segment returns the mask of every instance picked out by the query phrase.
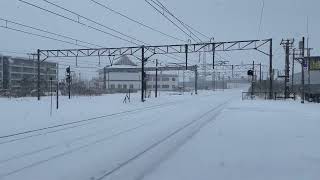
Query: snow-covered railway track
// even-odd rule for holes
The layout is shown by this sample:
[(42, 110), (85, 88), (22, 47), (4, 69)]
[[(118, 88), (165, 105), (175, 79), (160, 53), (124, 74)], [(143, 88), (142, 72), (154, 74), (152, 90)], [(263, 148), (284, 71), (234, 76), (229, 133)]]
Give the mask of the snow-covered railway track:
[[(117, 171), (121, 171), (121, 169), (138, 159), (142, 157), (147, 153), (153, 150), (167, 141), (173, 138), (179, 134), (183, 134), (179, 141), (173, 149), (169, 149), (167, 154), (163, 154), (162, 156), (166, 156), (165, 158), (170, 155), (170, 152), (173, 152), (177, 148), (184, 144), (188, 140), (202, 128), (202, 127), (211, 122), (216, 118), (228, 103), (230, 103), (231, 99), (229, 99), (206, 112), (202, 114), (198, 117), (178, 128), (164, 137), (163, 137), (147, 147), (140, 152), (132, 156), (132, 157), (121, 163), (116, 167), (107, 171), (101, 175), (97, 177), (91, 179), (98, 180), (106, 180), (109, 176), (113, 176)], [(136, 172), (138, 173), (131, 176), (136, 176), (135, 178), (133, 177), (130, 179), (140, 179), (151, 170), (153, 169), (152, 165), (151, 167), (146, 167), (140, 172)], [(164, 159), (160, 158), (157, 162), (150, 163), (154, 166), (158, 165)], [(120, 172), (116, 176), (122, 176)], [(184, 131), (188, 131), (184, 134), (182, 132)], [(113, 177), (110, 179), (119, 179)]]
[[(98, 131), (92, 132), (91, 133), (76, 137), (70, 140), (61, 142), (51, 145), (39, 148), (34, 150), (21, 153), (15, 154), (11, 156), (0, 159), (0, 165), (4, 165), (9, 162), (29, 157), (35, 157), (39, 154), (43, 153), (47, 151), (53, 150), (61, 146), (77, 144), (80, 144), (66, 150), (55, 153), (53, 155), (43, 159), (38, 160), (34, 160), (33, 162), (21, 167), (15, 168), (10, 171), (0, 174), (0, 178), (9, 176), (50, 161), (73, 153), (93, 145), (101, 143), (115, 138), (122, 135), (127, 134), (141, 128), (154, 123), (160, 119), (155, 119), (150, 121), (144, 122), (140, 122), (133, 126), (129, 127), (125, 129), (118, 130), (117, 128), (112, 129), (104, 128)], [(70, 123), (66, 123), (62, 125), (53, 126), (30, 131), (26, 131), (25, 133), (17, 133), (12, 136), (4, 136), (1, 138), (5, 139), (10, 137), (14, 137), (27, 134), (27, 136), (19, 137), (15, 139), (10, 139), (6, 141), (1, 142), (0, 145), (1, 146), (15, 142), (35, 137), (40, 136), (46, 135), (78, 127), (85, 126), (91, 123), (97, 122), (99, 121), (92, 121), (109, 117), (108, 119), (127, 115), (131, 115), (136, 113), (148, 111), (173, 106), (186, 101), (184, 99), (179, 101), (172, 102), (131, 110), (107, 115), (89, 119), (88, 120), (75, 121), (71, 123), (76, 125), (72, 126), (66, 126), (70, 124)], [(101, 138), (96, 139), (87, 143), (81, 144), (81, 141), (94, 137), (107, 132), (106, 130), (115, 132)], [(65, 126), (67, 127), (59, 129), (54, 128)], [(75, 124), (81, 122), (87, 122), (82, 124)], [(52, 130), (50, 131), (44, 131), (46, 130)], [(34, 132), (39, 132), (35, 134)]]
[[(14, 136), (16, 138), (24, 138), (24, 140), (18, 140), (11, 143), (0, 144), (4, 153), (0, 154), (0, 179), (16, 180), (26, 174), (30, 178), (44, 178), (50, 180), (56, 180), (56, 174), (37, 174), (42, 170), (53, 166), (56, 171), (69, 177), (64, 179), (108, 179), (119, 174), (124, 175), (133, 172), (132, 166), (139, 168), (135, 172), (132, 177), (141, 176), (148, 173), (151, 168), (158, 164), (185, 141), (204, 125), (213, 120), (228, 101), (224, 98), (216, 98), (208, 96), (200, 96), (196, 98), (187, 99), (155, 105), (129, 111), (108, 117), (102, 118), (107, 120), (89, 121), (85, 123), (73, 124), (83, 128), (69, 128), (72, 126), (35, 132), (30, 134)], [(135, 166), (136, 162), (140, 162), (155, 150), (160, 152), (158, 157), (151, 156), (148, 160), (154, 164), (143, 163)], [(73, 164), (77, 166), (67, 166), (73, 170), (66, 172), (59, 167), (64, 164)], [(87, 171), (82, 171), (81, 167), (92, 167)], [(128, 179), (128, 177), (120, 177), (114, 179)], [(70, 129), (69, 131), (59, 130), (61, 129)], [(159, 150), (165, 147), (163, 151)], [(34, 136), (26, 138), (28, 136)]]
[[(139, 108), (126, 111), (119, 112), (90, 118), (81, 120), (74, 121), (66, 123), (51, 126), (20, 132), (7, 135), (0, 136), (0, 140), (4, 141), (0, 141), (0, 145), (1, 145), (22, 140), (34, 137), (55, 133), (66, 130), (80, 127), (88, 125), (94, 123), (99, 122), (96, 120), (109, 120), (114, 117), (124, 116), (126, 115), (138, 113), (145, 111), (150, 110), (161, 108), (168, 106), (172, 106), (182, 102), (185, 100), (180, 100), (180, 101), (165, 103), (160, 104), (156, 105)], [(109, 118), (109, 119), (105, 119), (105, 118)]]

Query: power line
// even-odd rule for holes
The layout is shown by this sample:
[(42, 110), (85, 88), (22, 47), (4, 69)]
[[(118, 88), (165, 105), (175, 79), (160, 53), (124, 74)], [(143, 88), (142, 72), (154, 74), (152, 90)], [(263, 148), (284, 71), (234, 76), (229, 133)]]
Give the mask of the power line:
[(96, 24), (114, 32), (121, 34), (121, 35), (136, 41), (141, 43), (145, 43), (144, 42), (139, 40), (139, 39), (136, 38), (123, 33), (119, 31), (109, 27), (94, 20), (88, 18), (75, 12), (61, 6), (55, 3), (51, 2), (47, 0), (41, 0), (51, 5), (68, 12), (75, 15), (88, 21)]
[(30, 35), (39, 37), (48, 39), (61, 42), (69, 44), (78, 46), (88, 48), (90, 47), (86, 46), (85, 46), (74, 43), (67, 41), (54, 38), (47, 36), (34, 33), (29, 32), (22, 30), (18, 29), (5, 26), (3, 26), (1, 25), (0, 27), (6, 29), (7, 29), (18, 32)]
[(202, 33), (194, 28), (187, 24), (184, 24), (187, 26), (191, 29), (204, 37), (208, 39), (209, 39), (211, 38), (206, 35)]
[(79, 42), (90, 45), (98, 47), (104, 47), (102, 46), (88, 42), (80, 40), (74, 38), (69, 36), (63, 35), (56, 33), (51, 32), (47, 30), (42, 29), (28, 25), (27, 25), (17, 22), (6, 19), (0, 18), (0, 20), (7, 22), (5, 23), (10, 23), (16, 25), (24, 27), (35, 30), (49, 34), (53, 35), (67, 39), (72, 40), (77, 42), (75, 43)]
[(161, 34), (170, 38), (183, 42), (185, 42), (185, 41), (181, 39), (168, 34), (158, 30), (157, 29), (143, 23), (130, 17), (111, 8), (106, 5), (101, 3), (94, 0), (89, 0), (92, 2), (108, 10), (125, 18), (135, 23), (140, 25), (153, 31)]
[[(122, 40), (136, 45), (140, 45), (135, 42), (131, 40), (126, 39), (117, 35), (111, 34), (113, 33), (107, 32), (105, 31), (87, 24), (80, 22), (80, 20), (78, 20), (78, 21), (66, 16), (39, 6), (29, 2), (22, 0), (17, 0), (19, 1), (30, 6), (37, 8), (43, 11), (47, 12), (65, 19), (81, 25), (88, 28), (92, 29), (111, 36)], [(120, 32), (102, 24), (96, 21), (90, 19), (72, 11), (65, 8), (54, 3), (50, 2), (46, 0), (41, 0), (43, 1), (54, 6), (59, 8), (63, 10), (73, 14), (86, 20), (103, 27), (118, 33), (122, 35), (132, 39), (140, 42), (143, 44), (144, 44), (151, 45), (142, 41)], [(165, 55), (166, 56), (177, 60), (180, 61), (179, 59)]]
[[(86, 24), (79, 21), (73, 19), (64, 15), (52, 11), (29, 2), (22, 0), (17, 0), (19, 1), (26, 4), (30, 6), (32, 6), (41, 10), (52, 14), (68, 20), (81, 25), (88, 28), (101, 32), (108, 35), (122, 40), (136, 45), (140, 45), (132, 41), (111, 33), (105, 31), (92, 26)], [(85, 19), (89, 19), (87, 18), (79, 15), (79, 16), (76, 14), (78, 13), (73, 13), (79, 17), (81, 17)], [(100, 24), (106, 28), (110, 28), (108, 27)], [(92, 20), (91, 20), (91, 22), (96, 22)], [(65, 11), (69, 11), (68, 12), (70, 11), (66, 9)], [(64, 9), (66, 8), (60, 7)], [(95, 24), (99, 24), (101, 23), (97, 23)]]
[(158, 0), (156, 0), (156, 3), (154, 0), (150, 0), (152, 1), (159, 6), (159, 7), (163, 9), (170, 15), (175, 19), (186, 29), (201, 42), (203, 41), (196, 35), (192, 32), (186, 24), (187, 23), (185, 23), (177, 17), (170, 11), (165, 7), (167, 6), (165, 6)]
[(188, 33), (179, 26), (172, 20), (167, 16), (163, 13), (157, 8), (153, 5), (147, 0), (144, 1), (146, 2), (152, 7), (160, 14), (166, 18), (168, 20), (175, 26), (179, 29), (186, 35), (196, 42), (196, 40)]

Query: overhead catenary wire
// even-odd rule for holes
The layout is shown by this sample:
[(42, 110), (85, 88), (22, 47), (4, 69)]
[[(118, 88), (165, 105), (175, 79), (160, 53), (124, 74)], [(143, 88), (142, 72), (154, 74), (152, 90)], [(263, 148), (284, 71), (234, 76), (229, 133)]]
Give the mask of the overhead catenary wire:
[(24, 27), (38, 31), (53, 35), (67, 39), (75, 41), (76, 43), (78, 42), (86, 44), (93, 46), (100, 47), (104, 47), (100, 45), (99, 45), (84, 41), (68, 36), (52, 32), (48, 31), (49, 30), (42, 29), (32, 26), (24, 24), (14, 21), (8, 20), (9, 19), (4, 19), (0, 17), (0, 20), (5, 21), (7, 23), (9, 23), (23, 27)]
[[(82, 15), (80, 15), (80, 14), (63, 7), (64, 6), (61, 6), (56, 3), (54, 3), (50, 1), (46, 0), (41, 0), (51, 5), (68, 12), (77, 16), (78, 17), (82, 18), (92, 23), (96, 24), (109, 30), (119, 34), (123, 36), (138, 42), (143, 43), (144, 43), (144, 42), (134, 37), (121, 32), (115, 29), (98, 22)], [(137, 43), (136, 45), (138, 45)]]
[[(196, 30), (189, 25), (188, 25), (178, 18), (163, 5), (160, 1), (156, 0), (156, 3), (154, 0), (150, 0), (151, 1), (155, 4), (160, 8), (167, 12), (170, 15), (180, 23), (186, 30), (184, 30), (179, 26), (172, 20), (162, 12), (156, 7), (149, 2), (149, 0), (144, 0), (149, 4), (149, 5), (168, 20), (177, 27), (188, 36), (194, 40), (195, 41), (196, 41), (192, 36), (192, 35), (196, 37), (200, 42), (204, 42), (196, 35), (190, 30), (194, 30), (195, 32), (200, 34), (204, 36), (209, 39), (212, 39), (207, 36), (206, 36), (202, 33)], [(189, 34), (185, 31), (188, 31), (191, 33)], [(219, 54), (218, 56), (220, 56), (222, 58)]]
[(144, 1), (147, 2), (152, 8), (156, 10), (156, 12), (157, 12), (162, 15), (168, 20), (175, 26), (180, 30), (187, 36), (191, 38), (192, 40), (196, 42), (197, 40), (194, 39), (191, 35), (178, 25), (171, 19), (160, 11), (159, 9), (152, 4), (147, 0)]
[[(81, 22), (66, 16), (61, 14), (47, 9), (34, 4), (23, 0), (17, 0), (19, 1), (26, 4), (30, 6), (32, 6), (41, 10), (52, 14), (68, 20), (81, 25), (88, 28), (101, 32), (108, 35), (122, 40), (136, 45), (140, 45), (133, 41), (129, 40), (117, 35), (111, 34), (113, 33), (107, 32), (105, 31), (92, 26)], [(69, 10), (65, 10), (68, 11), (69, 13)], [(76, 13), (75, 13), (76, 15), (78, 14)], [(100, 24), (99, 22), (98, 24)], [(105, 27), (107, 27), (106, 25)]]
[(194, 31), (200, 35), (202, 35), (204, 38), (208, 39), (212, 38), (208, 36), (203, 33), (202, 33), (191, 26), (187, 24), (184, 24)]
[(6, 29), (22, 33), (30, 35), (39, 37), (48, 39), (61, 42), (64, 43), (73, 45), (86, 48), (90, 48), (90, 47), (77, 44), (77, 43), (70, 42), (68, 41), (62, 40), (55, 38), (47, 36), (34, 33), (26, 31), (20, 29), (12, 28), (7, 26), (3, 26), (1, 25), (0, 27)]
[(191, 34), (195, 37), (201, 42), (203, 41), (198, 37), (198, 36), (194, 34), (186, 24), (187, 23), (185, 23), (177, 17), (170, 11), (158, 0), (150, 0), (153, 2), (159, 6), (159, 7), (163, 9), (170, 15), (175, 19)]
[[(81, 15), (77, 13), (67, 9), (61, 6), (46, 0), (41, 0), (43, 1), (65, 11), (66, 11), (90, 22), (105, 28), (112, 31), (119, 33), (121, 35), (121, 36), (119, 36), (92, 26), (79, 21), (61, 14), (47, 9), (39, 6), (35, 4), (28, 2), (24, 0), (17, 0), (19, 1), (30, 6), (37, 8), (41, 10), (60, 17), (70, 21), (81, 25), (90, 29), (92, 29), (108, 35), (122, 40), (139, 46), (139, 44), (133, 41), (137, 41), (143, 44), (149, 45), (151, 45), (135, 38), (120, 32), (111, 28), (96, 21)], [(177, 57), (168, 56), (170, 55), (164, 55), (166, 56), (180, 61), (182, 60), (175, 58), (178, 57), (180, 56), (175, 55), (173, 55)], [(131, 40), (125, 39), (127, 38), (121, 37), (122, 36), (124, 36), (130, 38)]]
[(183, 42), (187, 42), (186, 41), (171, 35), (163, 32), (159, 30), (158, 30), (155, 28), (145, 24), (146, 23), (143, 23), (130, 17), (129, 16), (122, 13), (111, 8), (110, 7), (95, 0), (88, 0), (108, 10), (125, 18), (135, 23), (140, 25), (153, 31), (161, 34), (168, 37), (173, 39), (176, 40)]

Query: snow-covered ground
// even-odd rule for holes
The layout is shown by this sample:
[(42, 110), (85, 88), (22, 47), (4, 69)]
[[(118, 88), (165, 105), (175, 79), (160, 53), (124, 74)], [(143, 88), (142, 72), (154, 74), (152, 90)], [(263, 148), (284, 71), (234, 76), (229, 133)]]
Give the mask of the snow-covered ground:
[[(70, 101), (65, 97), (61, 97), (60, 110), (54, 110), (50, 117), (50, 98), (44, 98), (38, 103), (34, 98), (14, 99), (0, 99), (1, 124), (0, 129), (0, 180), (31, 180), (38, 179), (55, 180), (66, 179), (70, 180), (127, 179), (165, 180), (189, 179), (318, 179), (320, 175), (320, 147), (316, 141), (320, 136), (320, 119), (319, 104), (308, 104), (302, 105), (297, 102), (289, 101), (241, 101), (241, 93), (239, 89), (214, 92), (210, 91), (201, 91), (198, 96), (187, 93), (183, 95), (170, 95), (163, 93), (158, 99), (152, 98), (143, 103), (139, 102), (140, 94), (133, 94), (131, 103), (123, 104), (124, 95), (110, 95), (98, 97), (77, 97)], [(3, 136), (24, 132), (30, 130), (34, 131), (7, 137)], [(45, 127), (50, 127), (42, 130), (37, 130)]]
[(215, 121), (210, 123), (184, 145), (182, 146), (165, 161), (155, 168), (155, 170), (145, 176), (144, 180), (174, 180), (178, 179), (189, 180), (199, 179), (204, 180), (214, 179), (237, 180), (314, 180), (320, 179), (320, 146), (318, 142), (320, 135), (320, 117), (319, 104), (309, 104), (303, 105), (298, 102), (270, 101), (235, 101), (222, 111)]

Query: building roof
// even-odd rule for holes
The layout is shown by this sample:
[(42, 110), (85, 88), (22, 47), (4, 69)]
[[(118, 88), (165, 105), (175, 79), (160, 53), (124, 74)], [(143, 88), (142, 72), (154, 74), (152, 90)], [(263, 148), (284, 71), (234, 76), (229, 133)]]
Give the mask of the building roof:
[(119, 66), (117, 65), (121, 65), (122, 67), (122, 65), (127, 66), (137, 66), (135, 63), (130, 60), (128, 56), (124, 55), (126, 56), (122, 56), (118, 61), (113, 64), (114, 65)]

